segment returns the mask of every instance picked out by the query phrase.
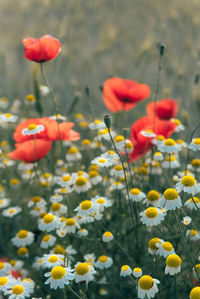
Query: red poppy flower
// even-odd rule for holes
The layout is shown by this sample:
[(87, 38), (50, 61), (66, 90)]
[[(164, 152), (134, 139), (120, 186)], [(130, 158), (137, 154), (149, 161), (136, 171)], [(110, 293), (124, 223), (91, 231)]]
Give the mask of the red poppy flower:
[(57, 121), (51, 119), (47, 117), (42, 118), (28, 119), (23, 122), (16, 127), (14, 134), (14, 140), (19, 143), (29, 140), (35, 139), (34, 138), (34, 134), (36, 137), (36, 139), (47, 139), (53, 141), (59, 140), (61, 135), (62, 140), (66, 140), (73, 141), (80, 139), (80, 134), (75, 131), (71, 129), (74, 125), (74, 123), (70, 122), (65, 122), (58, 124)]
[(149, 116), (145, 116), (138, 120), (134, 123), (133, 124), (131, 128), (131, 136), (130, 140), (131, 140), (134, 146), (134, 151), (130, 154), (131, 160), (137, 160), (142, 157), (145, 153), (149, 151), (152, 146), (151, 139), (153, 138), (146, 137), (141, 134), (141, 131), (150, 130), (156, 134), (158, 135), (162, 135), (166, 138), (168, 138), (175, 130), (176, 125), (170, 121), (157, 119), (156, 120), (155, 124), (154, 125), (154, 120), (153, 118)]
[(32, 38), (27, 38), (23, 39), (24, 49), (25, 58), (29, 60), (34, 61), (39, 63), (48, 61), (53, 59), (57, 57), (59, 54), (61, 50), (61, 46), (60, 41), (50, 35), (44, 35), (38, 39)]
[(138, 82), (131, 80), (114, 77), (109, 79), (105, 81), (103, 88), (103, 99), (105, 104), (110, 111), (115, 112), (123, 110), (129, 111), (132, 108), (140, 101), (148, 98), (150, 94), (150, 89), (147, 85), (143, 84), (139, 84)]
[(14, 160), (19, 160), (27, 162), (32, 162), (37, 161), (41, 159), (45, 156), (46, 156), (50, 149), (51, 149), (52, 143), (51, 141), (43, 139), (38, 139), (34, 140), (29, 140), (22, 143), (19, 143), (15, 144), (16, 148), (12, 153), (11, 151), (8, 155)]
[(20, 272), (16, 270), (12, 269), (10, 271), (11, 276), (15, 278), (15, 279), (22, 278), (22, 276)]
[[(147, 113), (149, 116), (154, 116), (155, 112), (156, 112), (156, 116), (161, 119), (168, 119), (176, 117), (176, 115), (178, 111), (178, 103), (175, 101), (177, 100), (169, 99), (162, 99), (162, 100), (157, 102), (155, 106), (155, 104), (154, 102), (150, 102), (146, 107)], [(155, 110), (156, 108), (156, 111)]]

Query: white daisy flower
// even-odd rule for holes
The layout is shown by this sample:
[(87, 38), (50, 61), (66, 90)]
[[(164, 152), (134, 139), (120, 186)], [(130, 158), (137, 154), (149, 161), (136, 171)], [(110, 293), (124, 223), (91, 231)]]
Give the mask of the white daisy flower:
[(1, 97), (0, 100), (0, 108), (2, 109), (6, 109), (8, 107), (9, 103), (9, 101), (7, 97)]
[(154, 207), (150, 207), (140, 213), (141, 217), (141, 222), (146, 225), (148, 226), (152, 226), (160, 224), (164, 219), (164, 215), (161, 211), (160, 209)]
[(114, 151), (108, 150), (110, 151), (108, 151), (103, 154), (102, 153), (102, 157), (106, 157), (105, 158), (110, 160), (111, 162), (115, 160), (119, 160), (119, 158), (116, 152)]
[(183, 141), (185, 140), (179, 139), (177, 139), (176, 142), (177, 146), (179, 149), (180, 152), (183, 148), (187, 148), (187, 144)]
[(99, 175), (98, 171), (94, 170), (90, 170), (88, 174), (89, 176), (89, 181), (90, 181), (92, 185), (96, 185), (101, 182), (102, 182), (103, 179), (102, 176)]
[(113, 182), (113, 183), (110, 188), (110, 191), (119, 190), (125, 189), (123, 188), (125, 187), (124, 184), (118, 181), (117, 181)]
[(142, 276), (141, 276), (138, 282), (138, 298), (144, 299), (145, 297), (149, 298), (153, 298), (158, 291), (157, 283), (158, 285), (160, 282), (160, 281), (148, 275), (144, 275)]
[(59, 184), (60, 186), (65, 187), (71, 186), (74, 182), (74, 180), (73, 175), (72, 177), (69, 173), (65, 173), (60, 177), (55, 177), (55, 183)]
[(132, 269), (127, 265), (123, 265), (121, 268), (120, 273), (120, 277), (126, 277), (131, 275), (132, 273)]
[(180, 166), (180, 164), (174, 155), (170, 155), (170, 157), (166, 157), (164, 161), (162, 163), (162, 167), (167, 169), (168, 168), (173, 168), (171, 169), (179, 168)]
[(137, 267), (133, 269), (133, 276), (136, 278), (138, 278), (142, 276), (142, 269)]
[(86, 178), (83, 176), (79, 176), (75, 179), (74, 186), (74, 190), (78, 193), (84, 192), (88, 191), (91, 187), (91, 185), (87, 178)]
[(179, 119), (178, 119), (173, 118), (169, 120), (174, 123), (176, 125), (175, 132), (180, 132), (185, 130), (185, 126), (183, 125)]
[(90, 200), (92, 201), (92, 202), (96, 204), (99, 209), (100, 212), (103, 212), (104, 210), (104, 208), (109, 207), (113, 206), (112, 205), (111, 201), (105, 197), (96, 196)]
[[(194, 196), (194, 197), (187, 200), (184, 204), (187, 208), (192, 209), (196, 209), (195, 205), (196, 204), (197, 207), (200, 208), (200, 200), (199, 198)], [(195, 202), (195, 204), (193, 203)]]
[(78, 148), (74, 147), (70, 147), (67, 152), (66, 157), (67, 161), (76, 161), (81, 159), (82, 157), (81, 153), (79, 152)]
[(0, 199), (0, 209), (5, 208), (9, 205), (10, 201), (10, 199), (8, 198), (4, 198)]
[(190, 224), (192, 220), (191, 217), (187, 216), (185, 216), (182, 221), (183, 224), (187, 226), (188, 225)]
[(18, 271), (22, 270), (23, 266), (24, 266), (24, 262), (20, 260), (13, 260), (9, 261), (10, 265), (16, 270)]
[(42, 262), (45, 268), (52, 268), (56, 266), (60, 266), (64, 264), (64, 255), (58, 254), (44, 254), (42, 257)]
[(75, 282), (77, 283), (85, 281), (87, 283), (93, 280), (94, 280), (94, 276), (97, 272), (95, 271), (93, 266), (91, 265), (93, 264), (85, 263), (78, 263), (75, 269)]
[(17, 206), (12, 206), (14, 207), (11, 207), (5, 210), (3, 210), (2, 214), (3, 216), (12, 218), (14, 216), (20, 213), (22, 210), (21, 208)]
[(113, 240), (114, 238), (113, 234), (110, 232), (108, 231), (104, 233), (102, 237), (102, 241), (105, 242), (109, 242)]
[(90, 264), (95, 264), (95, 262), (96, 256), (92, 253), (90, 254), (88, 254), (84, 255), (84, 258), (85, 262), (89, 263)]
[(195, 151), (195, 152), (200, 150), (200, 138), (193, 138), (188, 147), (190, 149), (194, 151)]
[(156, 135), (152, 130), (146, 129), (148, 130), (144, 130), (140, 131), (140, 134), (143, 136), (150, 138), (155, 138), (156, 136)]
[(125, 146), (127, 153), (132, 153), (132, 152), (134, 148), (133, 144), (130, 140), (126, 139), (125, 142)]
[(164, 140), (163, 144), (158, 145), (158, 150), (163, 153), (165, 153), (165, 152), (169, 154), (171, 154), (179, 152), (179, 148), (177, 147), (176, 143), (173, 139), (169, 138), (165, 140)]
[(93, 130), (97, 129), (98, 130), (105, 129), (106, 127), (103, 121), (96, 119), (96, 120), (88, 125), (91, 130)]
[(58, 120), (62, 121), (66, 121), (67, 118), (64, 116), (60, 114), (55, 114), (52, 116), (47, 117), (49, 118), (57, 121)]
[(47, 214), (41, 219), (40, 219), (38, 227), (40, 230), (49, 232), (53, 230), (58, 228), (59, 227), (61, 223), (60, 218), (52, 214)]
[(61, 266), (55, 266), (51, 271), (44, 274), (45, 277), (50, 277), (46, 280), (45, 284), (49, 284), (50, 282), (50, 288), (55, 289), (59, 288), (62, 289), (64, 288), (64, 285), (69, 285), (71, 280), (74, 280), (74, 274), (72, 273), (73, 271), (72, 269), (63, 267)]
[(11, 265), (9, 263), (5, 262), (0, 262), (0, 277), (6, 275), (11, 269)]
[(4, 276), (0, 277), (0, 291), (4, 292), (5, 291), (8, 289), (9, 289), (10, 285), (13, 283), (14, 279), (12, 276), (8, 275), (9, 276)]
[(77, 233), (79, 237), (84, 237), (88, 235), (88, 230), (83, 228), (81, 228)]
[(158, 243), (160, 244), (165, 241), (161, 240), (163, 239), (155, 238), (153, 238), (149, 240), (148, 247), (148, 252), (153, 255), (156, 254), (157, 254), (157, 252), (159, 248), (157, 245)]
[[(96, 137), (94, 138), (99, 141), (100, 141), (104, 139), (108, 141), (110, 141), (110, 136), (107, 128), (99, 130)], [(110, 128), (110, 133), (113, 138), (116, 136), (116, 133), (111, 129)]]
[(21, 279), (18, 278), (17, 280), (13, 280), (10, 284), (9, 286), (9, 290), (6, 290), (5, 293), (7, 295), (9, 295), (8, 299), (23, 299), (27, 297), (30, 297), (31, 291), (32, 293), (32, 288), (29, 283), (28, 283), (25, 281), (22, 282)]
[(189, 230), (188, 231), (187, 229), (186, 234), (192, 241), (200, 240), (200, 234), (197, 230), (193, 229)]
[(20, 230), (15, 237), (11, 239), (11, 241), (16, 247), (27, 246), (33, 243), (34, 239), (34, 234), (32, 232), (25, 230)]
[(65, 205), (58, 202), (54, 202), (54, 204), (53, 202), (50, 208), (50, 213), (51, 213), (57, 216), (65, 215), (67, 213), (68, 209), (69, 208)]
[(92, 214), (92, 215), (96, 212), (98, 212), (98, 207), (94, 202), (87, 200), (83, 200), (85, 201), (82, 201), (78, 207), (74, 209), (78, 214), (79, 215), (86, 216), (87, 218), (88, 214)]
[(171, 188), (167, 189), (166, 189), (162, 196), (160, 200), (160, 207), (164, 207), (167, 210), (175, 210), (177, 208), (181, 208), (182, 206), (182, 202), (179, 196), (177, 191), (175, 189)]
[(175, 275), (181, 271), (181, 266), (182, 262), (181, 258), (177, 255), (176, 254), (172, 254), (167, 257), (166, 262), (165, 274)]
[(17, 121), (18, 118), (19, 117), (10, 113), (3, 113), (1, 114), (0, 115), (0, 122), (9, 122), (13, 123)]
[(55, 194), (50, 197), (50, 201), (53, 203), (61, 202), (63, 200), (63, 196), (61, 195)]
[(117, 149), (119, 150), (117, 151), (123, 151), (125, 147), (125, 143), (126, 141), (124, 137), (125, 136), (119, 135), (117, 135), (114, 139), (115, 144)]
[(42, 238), (42, 239), (40, 247), (46, 249), (53, 246), (54, 245), (56, 241), (56, 237), (50, 234), (46, 235)]
[(160, 152), (155, 152), (153, 158), (155, 161), (162, 161), (163, 159), (163, 154)]
[(179, 179), (175, 187), (179, 194), (183, 189), (184, 192), (189, 193), (193, 195), (194, 195), (199, 192), (200, 192), (200, 187), (198, 183), (197, 185), (195, 178), (193, 176), (189, 175), (182, 176), (184, 177), (180, 179)]
[(161, 242), (157, 243), (156, 244), (157, 248), (158, 246), (157, 254), (166, 258), (168, 256), (175, 253), (173, 246), (170, 242), (165, 242), (162, 240)]
[(91, 163), (94, 164), (98, 165), (100, 167), (108, 167), (112, 166), (112, 162), (108, 158), (100, 156), (101, 157), (98, 157), (92, 160)]
[(80, 226), (74, 218), (67, 218), (65, 222), (65, 228), (68, 234), (69, 233), (73, 233), (73, 235), (76, 231), (76, 229), (80, 229)]
[(41, 257), (35, 257), (35, 260), (33, 264), (33, 268), (34, 268), (39, 271), (40, 270), (44, 268), (44, 264), (42, 263), (43, 261)]
[(38, 196), (34, 196), (31, 201), (28, 202), (28, 207), (36, 206), (37, 207), (44, 207), (46, 204), (46, 202), (42, 197)]
[[(132, 201), (134, 201), (138, 202), (143, 200), (146, 196), (147, 195), (140, 190), (141, 189), (136, 188), (132, 188), (131, 190), (130, 188), (129, 195), (129, 196)], [(128, 198), (127, 199), (128, 201)]]
[(162, 145), (164, 143), (165, 137), (162, 135), (157, 135), (156, 137), (151, 140), (151, 143), (157, 146)]
[(95, 264), (96, 267), (102, 269), (108, 268), (112, 266), (113, 262), (112, 258), (104, 255), (100, 256)]
[(41, 124), (39, 125), (32, 123), (33, 124), (29, 124), (28, 127), (23, 129), (22, 131), (22, 135), (24, 136), (29, 135), (27, 136), (38, 134), (44, 131), (45, 129), (46, 128), (42, 125)]
[(61, 193), (61, 195), (64, 194), (62, 195), (68, 194), (73, 191), (72, 190), (70, 187), (65, 188), (67, 187), (63, 188), (56, 188), (54, 191), (55, 193), (60, 195)]
[(145, 199), (144, 202), (145, 203), (148, 205), (151, 205), (155, 207), (158, 207), (160, 202), (160, 193), (158, 191), (154, 190), (150, 190), (147, 194)]
[(118, 164), (116, 164), (110, 171), (110, 175), (119, 178), (117, 177), (122, 177), (124, 174), (122, 165)]

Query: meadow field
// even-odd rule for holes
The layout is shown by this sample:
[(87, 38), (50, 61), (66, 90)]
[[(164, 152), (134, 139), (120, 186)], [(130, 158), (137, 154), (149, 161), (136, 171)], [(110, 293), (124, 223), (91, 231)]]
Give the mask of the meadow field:
[(67, 298), (92, 299), (105, 298), (128, 299), (145, 298), (172, 299), (200, 299), (200, 176), (200, 122), (200, 0), (54, 0), (0, 0), (1, 39), (0, 62), (0, 256), (0, 298), (19, 299), (63, 299)]

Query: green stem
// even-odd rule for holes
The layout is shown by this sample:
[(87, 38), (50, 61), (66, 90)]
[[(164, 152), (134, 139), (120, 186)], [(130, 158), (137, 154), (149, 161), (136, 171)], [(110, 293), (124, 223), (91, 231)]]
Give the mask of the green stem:
[(82, 299), (82, 297), (77, 294), (68, 284), (67, 287), (77, 298)]

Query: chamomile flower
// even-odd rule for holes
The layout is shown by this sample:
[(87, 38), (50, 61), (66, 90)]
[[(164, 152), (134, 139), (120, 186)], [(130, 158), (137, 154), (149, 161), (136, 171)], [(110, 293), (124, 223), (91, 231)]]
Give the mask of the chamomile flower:
[(156, 135), (152, 130), (146, 129), (148, 130), (144, 130), (140, 131), (140, 134), (145, 137), (151, 138), (155, 138), (156, 136)]
[(190, 166), (192, 170), (194, 170), (198, 172), (200, 172), (200, 159), (196, 159), (198, 158), (194, 159), (191, 161), (191, 165), (188, 165), (188, 168)]
[(132, 273), (132, 268), (131, 270), (130, 266), (126, 265), (124, 265), (121, 267), (120, 276), (121, 277), (126, 277), (131, 275)]
[(157, 146), (159, 146), (163, 144), (165, 139), (166, 138), (162, 135), (157, 135), (156, 137), (151, 140), (151, 143)]
[(9, 289), (10, 286), (13, 281), (14, 280), (12, 276), (8, 275), (10, 276), (4, 276), (0, 277), (0, 291), (4, 292), (5, 291), (8, 289)]
[(190, 149), (194, 151), (195, 151), (195, 152), (200, 150), (200, 138), (193, 138), (188, 147)]
[(58, 254), (44, 254), (42, 258), (42, 263), (43, 263), (45, 268), (52, 268), (56, 266), (59, 266), (64, 264), (64, 255)]
[(170, 121), (176, 125), (175, 132), (180, 132), (185, 130), (185, 126), (183, 125), (179, 119), (174, 118), (173, 117)]
[(50, 234), (43, 236), (40, 247), (46, 249), (53, 246), (54, 245), (56, 241), (56, 237)]
[(3, 113), (1, 114), (0, 115), (0, 122), (9, 122), (13, 123), (17, 121), (18, 118), (19, 117), (10, 113)]
[(75, 269), (75, 282), (77, 283), (82, 282), (84, 281), (88, 283), (89, 282), (93, 280), (94, 280), (94, 276), (97, 272), (95, 271), (93, 265), (89, 263), (78, 263)]
[(181, 258), (177, 255), (176, 254), (172, 254), (167, 257), (166, 262), (165, 274), (175, 275), (181, 271), (181, 266), (182, 262)]
[(166, 189), (162, 196), (160, 201), (160, 205), (161, 207), (165, 207), (166, 210), (175, 210), (176, 208), (180, 208), (182, 206), (182, 202), (178, 194), (177, 190), (176, 190), (172, 188), (168, 188), (170, 189)]
[(84, 258), (85, 262), (90, 263), (88, 264), (93, 264), (94, 266), (96, 257), (93, 253), (88, 254), (84, 255)]
[(161, 239), (157, 238), (153, 238), (149, 240), (148, 245), (148, 252), (153, 255), (156, 254), (157, 254), (159, 247), (158, 248), (157, 244), (162, 244), (162, 242), (165, 242)]
[(81, 153), (79, 152), (78, 148), (74, 147), (70, 147), (67, 152), (66, 157), (67, 161), (73, 161), (80, 160), (82, 157)]
[(52, 214), (46, 214), (40, 221), (38, 227), (40, 230), (49, 232), (59, 227), (61, 223), (60, 218)]
[(106, 152), (101, 156), (105, 156), (105, 158), (110, 160), (112, 162), (115, 160), (119, 160), (119, 158), (115, 151), (110, 150)]
[(200, 234), (197, 230), (193, 229), (189, 230), (188, 231), (187, 229), (186, 234), (192, 241), (200, 240)]
[(112, 166), (112, 162), (109, 160), (111, 159), (109, 159), (104, 156), (101, 156), (96, 158), (91, 161), (92, 164), (96, 164), (100, 167), (108, 167)]
[(123, 151), (123, 149), (125, 146), (125, 140), (124, 136), (120, 135), (117, 135), (114, 139), (114, 140), (116, 147), (119, 151)]
[(22, 282), (19, 278), (17, 280), (13, 280), (9, 286), (9, 290), (6, 290), (5, 293), (7, 295), (9, 295), (8, 299), (23, 299), (27, 297), (31, 297), (30, 296), (32, 290), (32, 286), (31, 288), (30, 284), (25, 281)]
[(84, 237), (88, 235), (88, 230), (83, 228), (81, 228), (77, 233), (79, 237)]
[(91, 185), (87, 178), (83, 176), (79, 176), (75, 179), (74, 186), (74, 190), (78, 193), (84, 192), (88, 191), (91, 187)]
[(94, 202), (87, 200), (83, 200), (85, 201), (82, 201), (78, 207), (74, 209), (78, 214), (79, 215), (86, 216), (87, 218), (88, 214), (92, 214), (92, 215), (96, 212), (98, 212), (98, 207)]
[(4, 198), (0, 199), (0, 209), (5, 208), (9, 205), (10, 201), (11, 200), (7, 198)]
[(160, 224), (164, 219), (164, 215), (161, 211), (160, 209), (154, 207), (150, 207), (140, 213), (141, 218), (141, 222), (147, 226), (152, 226)]
[(56, 183), (63, 187), (67, 187), (72, 185), (74, 181), (73, 177), (68, 173), (64, 173), (61, 177), (55, 177), (55, 183)]
[[(194, 196), (194, 197), (187, 200), (184, 205), (188, 208), (191, 209), (196, 209), (196, 207), (197, 206), (199, 209), (200, 207), (200, 200), (199, 198)], [(194, 205), (194, 201), (195, 203)], [(196, 205), (195, 207), (195, 204), (196, 204)]]
[(28, 248), (26, 247), (20, 247), (17, 251), (18, 255), (22, 257), (28, 257), (29, 253)]
[(130, 188), (129, 195), (129, 196), (132, 201), (134, 201), (138, 202), (143, 200), (146, 196), (147, 195), (140, 190), (141, 189), (136, 188), (132, 188), (131, 190)]
[(74, 280), (74, 274), (72, 273), (73, 271), (72, 269), (63, 267), (61, 266), (55, 266), (51, 271), (44, 274), (45, 277), (50, 277), (46, 280), (45, 284), (49, 284), (50, 282), (50, 288), (55, 289), (59, 288), (62, 289), (64, 288), (64, 285), (69, 285), (71, 280)]
[(55, 194), (58, 194), (61, 195), (59, 194), (63, 195), (61, 194), (65, 195), (70, 193), (71, 191), (72, 193), (72, 189), (69, 187), (65, 188), (67, 187), (63, 188), (57, 188), (54, 190)]
[(36, 196), (32, 197), (31, 201), (28, 202), (28, 207), (36, 206), (37, 207), (41, 207), (46, 205), (46, 201), (41, 197), (39, 196)]
[(171, 169), (179, 168), (180, 166), (180, 164), (176, 157), (173, 155), (169, 155), (171, 156), (167, 156), (163, 162), (162, 165), (163, 168), (173, 168)]
[(110, 232), (108, 231), (104, 233), (102, 237), (103, 242), (109, 242), (113, 240), (114, 238), (113, 234)]
[[(101, 141), (103, 139), (108, 140), (106, 141), (110, 141), (110, 136), (107, 128), (99, 130), (96, 137), (95, 138), (96, 140)], [(116, 133), (111, 129), (110, 128), (110, 133), (113, 138), (116, 136)]]
[(176, 144), (176, 143), (173, 139), (169, 138), (167, 139), (165, 139), (163, 143), (164, 144), (162, 144), (158, 146), (158, 150), (163, 153), (174, 154), (172, 153), (176, 153), (180, 150), (179, 149)]
[(173, 246), (170, 242), (165, 242), (162, 240), (161, 242), (157, 243), (156, 244), (157, 248), (158, 246), (157, 254), (166, 258), (168, 256), (175, 253)]
[(182, 149), (187, 147), (187, 144), (183, 141), (185, 140), (179, 139), (177, 139), (176, 142), (177, 146), (181, 152)]
[(199, 299), (200, 297), (200, 287), (195, 287), (191, 290), (190, 295), (190, 299)]
[(133, 270), (133, 276), (136, 278), (138, 278), (142, 276), (142, 269), (138, 267), (135, 267)]
[(138, 298), (144, 299), (145, 297), (149, 298), (153, 298), (158, 291), (157, 283), (158, 284), (160, 283), (159, 280), (155, 279), (148, 275), (144, 275), (142, 276), (141, 276), (138, 282)]
[(190, 224), (192, 219), (190, 218), (192, 217), (186, 216), (185, 216), (182, 221), (183, 224), (187, 226), (188, 225)]
[(55, 114), (49, 117), (49, 118), (58, 121), (56, 120), (62, 121), (66, 121), (66, 117), (60, 114)]
[(34, 240), (34, 234), (32, 232), (25, 230), (20, 230), (15, 237), (11, 239), (11, 242), (17, 247), (26, 246), (32, 244)]
[(122, 165), (118, 164), (116, 165), (111, 169), (110, 174), (111, 176), (118, 177), (122, 177), (124, 173), (123, 174), (123, 169)]
[(0, 108), (2, 109), (6, 109), (8, 107), (9, 103), (9, 101), (7, 97), (1, 97), (0, 100)]
[(103, 212), (104, 210), (104, 208), (109, 207), (113, 206), (112, 205), (111, 200), (107, 199), (107, 197), (103, 197), (97, 196), (93, 198), (92, 197), (91, 201), (96, 204), (99, 209), (100, 212)]
[(151, 205), (155, 207), (158, 207), (160, 199), (160, 194), (159, 192), (155, 190), (152, 190), (148, 192), (146, 196), (146, 199), (144, 201), (147, 205)]
[(13, 260), (15, 259), (9, 261), (9, 262), (12, 267), (16, 270), (18, 271), (22, 270), (24, 263), (23, 261), (19, 260)]
[(32, 123), (33, 124), (29, 124), (28, 127), (23, 129), (22, 131), (22, 135), (24, 136), (29, 135), (27, 136), (34, 135), (38, 134), (44, 131), (45, 129), (46, 128), (42, 125), (41, 124), (39, 125)]
[(132, 152), (134, 148), (133, 144), (130, 140), (126, 139), (125, 142), (125, 146), (127, 153), (132, 153)]
[(91, 130), (96, 130), (97, 129), (98, 130), (103, 129), (107, 128), (106, 127), (103, 121), (96, 119), (97, 120), (93, 120), (95, 121), (93, 122), (88, 125)]
[(92, 185), (96, 185), (102, 181), (103, 180), (102, 176), (99, 175), (98, 171), (94, 170), (90, 170), (88, 174), (89, 176), (89, 181), (90, 181)]
[(163, 154), (160, 152), (155, 152), (153, 158), (155, 161), (162, 161), (163, 159)]
[(112, 266), (113, 262), (112, 258), (104, 255), (100, 256), (95, 264), (96, 267), (101, 269), (108, 268)]
[(111, 186), (110, 190), (112, 191), (116, 190), (120, 190), (124, 189), (124, 184), (122, 182), (117, 181), (113, 182), (113, 184)]
[(80, 228), (80, 226), (74, 218), (67, 218), (65, 222), (65, 228), (67, 232), (67, 233), (71, 233), (75, 234), (74, 233), (77, 231), (75, 230)]
[(11, 269), (11, 265), (9, 263), (5, 262), (0, 262), (0, 277), (6, 275)]
[(16, 215), (20, 213), (22, 210), (21, 208), (17, 206), (12, 206), (14, 207), (11, 207), (5, 210), (3, 210), (2, 214), (3, 216), (11, 218)]
[(68, 210), (68, 207), (65, 205), (58, 202), (54, 202), (54, 204), (53, 202), (50, 208), (50, 213), (54, 214), (55, 215), (60, 216), (66, 214)]
[(175, 187), (179, 194), (182, 190), (185, 192), (194, 195), (200, 191), (200, 187), (197, 183), (194, 177), (190, 175), (186, 175), (179, 179)]

